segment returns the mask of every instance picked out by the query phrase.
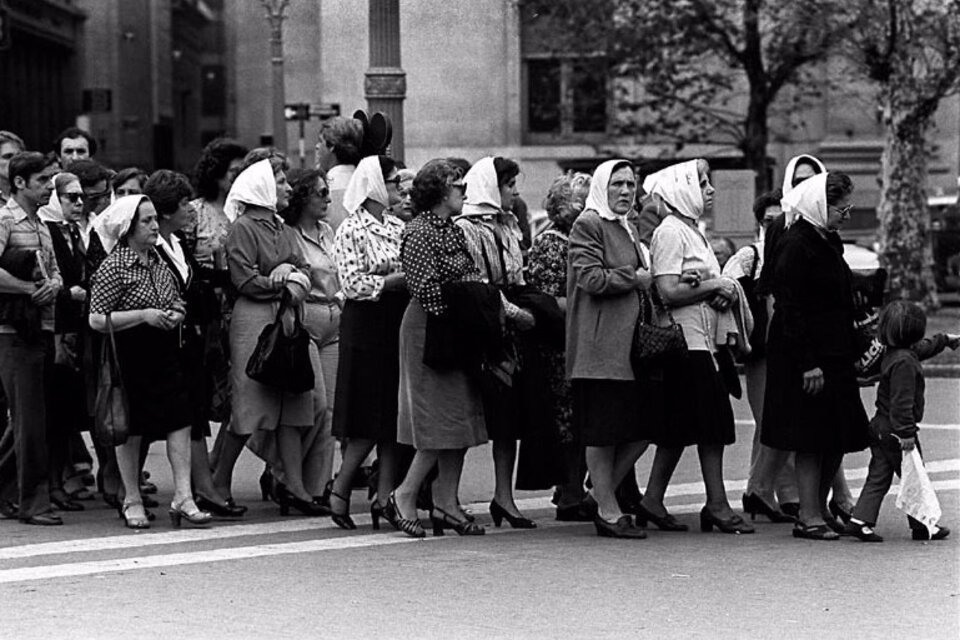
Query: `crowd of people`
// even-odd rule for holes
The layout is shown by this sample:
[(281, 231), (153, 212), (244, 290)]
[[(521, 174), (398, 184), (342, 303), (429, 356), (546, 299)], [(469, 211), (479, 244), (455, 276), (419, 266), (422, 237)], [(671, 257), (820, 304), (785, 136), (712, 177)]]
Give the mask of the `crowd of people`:
[[(350, 503), (355, 488), (366, 485), (373, 529), (384, 520), (408, 536), (426, 536), (420, 513), (426, 511), (433, 534), (483, 535), (481, 519), (460, 504), (459, 488), (466, 450), (491, 441), (494, 490), (488, 509), (494, 526), (537, 527), (518, 507), (513, 491), (553, 489), (557, 520), (592, 522), (599, 536), (642, 539), (650, 523), (663, 532), (689, 529), (666, 509), (665, 496), (685, 447), (696, 445), (707, 498), (698, 518), (703, 532), (753, 533), (757, 515), (792, 525), (795, 538), (834, 540), (846, 535), (873, 542), (881, 501), (900, 466), (901, 452), (913, 450), (924, 406), (921, 360), (960, 343), (960, 335), (925, 336), (925, 317), (917, 305), (898, 301), (882, 308), (874, 333), (885, 351), (873, 381), (856, 366), (861, 354), (854, 282), (837, 233), (850, 214), (851, 180), (804, 154), (789, 162), (782, 188), (756, 200), (757, 241), (739, 249), (704, 232), (716, 195), (706, 159), (681, 162), (644, 176), (626, 159), (603, 161), (592, 174), (570, 173), (556, 177), (543, 201), (550, 224), (533, 238), (517, 184), (523, 168), (509, 157), (435, 158), (415, 171), (384, 154), (362, 119), (335, 117), (322, 124), (314, 169), (292, 171), (283, 153), (219, 138), (206, 146), (190, 177), (170, 170), (109, 169), (95, 160), (96, 140), (80, 128), (63, 131), (51, 153), (30, 152), (15, 133), (0, 134), (0, 515), (32, 525), (57, 525), (99, 494), (131, 530), (151, 528), (158, 502), (144, 465), (149, 444), (164, 440), (173, 480), (169, 517), (173, 526), (245, 517), (231, 490), (237, 458), (247, 449), (263, 460), (262, 497), (306, 516), (329, 517), (341, 529), (356, 529)], [(724, 483), (724, 451), (736, 438), (730, 395), (740, 394), (739, 361), (756, 425), (742, 515), (732, 508)], [(251, 362), (264, 356), (264, 329), (278, 325), (313, 374), (304, 386), (251, 374)], [(125, 401), (121, 436), (104, 437), (105, 371), (117, 375)], [(872, 457), (866, 486), (855, 502), (842, 469), (843, 455), (870, 447)], [(950, 530), (909, 519), (914, 539), (944, 539)], [(875, 416), (869, 420), (858, 389), (879, 380)], [(651, 444), (656, 448), (643, 493), (634, 469)], [(82, 433), (91, 431), (95, 460)]]

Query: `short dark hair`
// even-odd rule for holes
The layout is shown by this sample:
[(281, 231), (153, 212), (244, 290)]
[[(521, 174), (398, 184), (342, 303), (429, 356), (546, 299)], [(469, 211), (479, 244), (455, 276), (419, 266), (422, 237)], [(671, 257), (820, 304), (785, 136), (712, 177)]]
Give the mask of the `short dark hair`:
[(18, 135), (10, 131), (4, 130), (0, 130), (0, 144), (9, 143), (15, 144), (19, 146), (21, 150), (25, 150), (26, 146), (22, 138)]
[(456, 167), (460, 169), (463, 176), (465, 176), (472, 166), (470, 162), (464, 158), (460, 157), (450, 157), (445, 159)]
[(82, 187), (89, 188), (102, 181), (109, 181), (111, 177), (109, 170), (97, 161), (90, 159), (83, 159), (73, 162), (70, 166), (70, 172), (76, 175), (80, 181)]
[(274, 147), (258, 147), (249, 151), (244, 158), (239, 170), (238, 175), (254, 164), (266, 159), (270, 161), (274, 174), (280, 171), (288, 172), (290, 168), (287, 156), (278, 149)]
[(827, 174), (826, 183), (826, 199), (828, 205), (833, 205), (850, 195), (854, 189), (851, 178), (846, 174), (838, 172), (832, 172)]
[(111, 184), (112, 190), (115, 192), (126, 182), (132, 179), (137, 179), (142, 191), (148, 174), (143, 170), (137, 167), (128, 167), (120, 170), (112, 179)]
[(193, 170), (193, 179), (198, 196), (209, 201), (216, 200), (220, 194), (218, 182), (228, 173), (230, 163), (237, 159), (243, 159), (249, 150), (238, 142), (228, 138), (216, 138), (205, 146)]
[(879, 318), (877, 333), (881, 343), (893, 348), (908, 348), (923, 339), (926, 329), (927, 319), (921, 307), (915, 303), (903, 300), (898, 300), (890, 303), (881, 310)]
[(15, 183), (15, 177), (21, 177), (28, 182), (31, 176), (41, 173), (45, 169), (53, 164), (43, 153), (31, 151), (21, 151), (12, 157), (9, 162), (9, 180), (11, 193), (17, 193), (19, 190)]
[(497, 177), (498, 187), (502, 187), (515, 177), (519, 175), (520, 171), (519, 165), (515, 161), (501, 157), (494, 157), (494, 167)]
[(98, 147), (96, 140), (91, 134), (77, 127), (69, 127), (61, 132), (55, 141), (53, 150), (55, 154), (59, 155), (61, 153), (62, 143), (65, 139), (82, 137), (86, 139), (88, 143), (90, 157), (96, 154)]
[(192, 197), (193, 191), (186, 176), (173, 170), (161, 169), (154, 172), (146, 182), (143, 189), (144, 195), (150, 199), (156, 208), (159, 217), (166, 217), (175, 213), (183, 199)]
[(780, 188), (762, 194), (754, 200), (753, 211), (755, 218), (758, 223), (763, 220), (767, 208), (774, 206), (779, 206), (782, 198), (782, 191)]
[(294, 226), (298, 223), (307, 203), (313, 194), (318, 179), (326, 179), (326, 173), (321, 169), (298, 170), (291, 171), (288, 178), (292, 188), (292, 192), (287, 207), (279, 214), (289, 226)]
[(420, 169), (413, 180), (410, 196), (417, 213), (429, 211), (441, 203), (449, 195), (451, 183), (461, 179), (463, 174), (461, 169), (448, 159), (432, 159)]
[(361, 160), (361, 149), (364, 133), (363, 126), (359, 120), (342, 116), (338, 116), (324, 121), (321, 125), (318, 137), (322, 137), (324, 141), (331, 150), (340, 164), (355, 165)]
[(385, 179), (392, 173), (398, 169), (395, 161), (388, 156), (382, 155), (378, 155), (378, 160), (383, 178)]

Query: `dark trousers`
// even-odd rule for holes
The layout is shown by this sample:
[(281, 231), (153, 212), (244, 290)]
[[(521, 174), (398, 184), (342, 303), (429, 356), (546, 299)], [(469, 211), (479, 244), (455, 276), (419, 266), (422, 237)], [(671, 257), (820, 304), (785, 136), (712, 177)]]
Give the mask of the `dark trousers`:
[(49, 455), (47, 444), (46, 396), (50, 385), (54, 351), (52, 334), (44, 331), (39, 343), (27, 343), (15, 334), (0, 334), (0, 381), (6, 393), (10, 411), (10, 423), (0, 441), (0, 495), (9, 496), (18, 488), (21, 519), (50, 511), (49, 488)]
[[(882, 503), (891, 486), (894, 475), (900, 476), (902, 457), (899, 442), (891, 436), (886, 436), (881, 441), (871, 440), (871, 457), (868, 469), (868, 475), (852, 514), (854, 518), (872, 527), (876, 526)], [(910, 528), (926, 531), (926, 527), (914, 518), (907, 516)], [(919, 450), (919, 440), (917, 446)]]

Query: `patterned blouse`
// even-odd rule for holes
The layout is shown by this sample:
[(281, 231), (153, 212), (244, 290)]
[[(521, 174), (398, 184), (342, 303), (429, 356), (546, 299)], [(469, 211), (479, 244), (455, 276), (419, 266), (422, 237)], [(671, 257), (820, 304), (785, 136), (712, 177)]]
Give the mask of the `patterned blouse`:
[(342, 291), (346, 299), (377, 301), (381, 297), (385, 276), (401, 271), (400, 253), (404, 224), (401, 220), (384, 211), (381, 222), (361, 207), (340, 225), (336, 233), (334, 249)]
[(216, 267), (216, 256), (218, 252), (225, 257), (225, 243), (229, 231), (230, 223), (223, 211), (218, 209), (212, 204), (201, 198), (190, 202), (196, 213), (196, 225), (193, 230), (193, 234), (185, 234), (188, 239), (188, 245), (192, 250), (194, 256), (200, 266), (211, 269)]
[(93, 276), (90, 297), (90, 312), (101, 314), (123, 311), (149, 309), (153, 308), (164, 310), (183, 304), (175, 278), (166, 264), (152, 248), (148, 252), (148, 265), (143, 264), (137, 254), (125, 244), (120, 243), (102, 263)]
[(467, 248), (463, 232), (448, 219), (444, 219), (431, 212), (425, 212), (413, 219), (407, 226), (403, 235), (401, 261), (411, 295), (417, 299), (428, 313), (442, 315), (446, 310), (441, 291), (441, 284), (458, 281), (479, 281), (481, 277)]
[[(459, 216), (454, 222), (463, 230), (467, 243), (467, 247), (477, 266), (491, 284), (501, 285), (510, 284), (524, 284), (523, 271), (523, 258), (520, 242), (522, 235), (516, 218), (511, 212), (494, 215), (473, 215)], [(503, 266), (507, 267), (504, 275)]]
[(529, 254), (528, 275), (528, 281), (545, 293), (555, 297), (566, 297), (567, 263), (569, 240), (568, 236), (556, 230), (551, 229), (543, 232), (537, 238)]

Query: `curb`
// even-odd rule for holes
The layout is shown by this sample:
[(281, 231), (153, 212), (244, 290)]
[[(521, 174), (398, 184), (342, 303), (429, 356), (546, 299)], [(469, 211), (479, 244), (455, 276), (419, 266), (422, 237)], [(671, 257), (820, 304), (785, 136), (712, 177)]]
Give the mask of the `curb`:
[(923, 367), (924, 376), (928, 378), (960, 378), (960, 364), (924, 364)]

